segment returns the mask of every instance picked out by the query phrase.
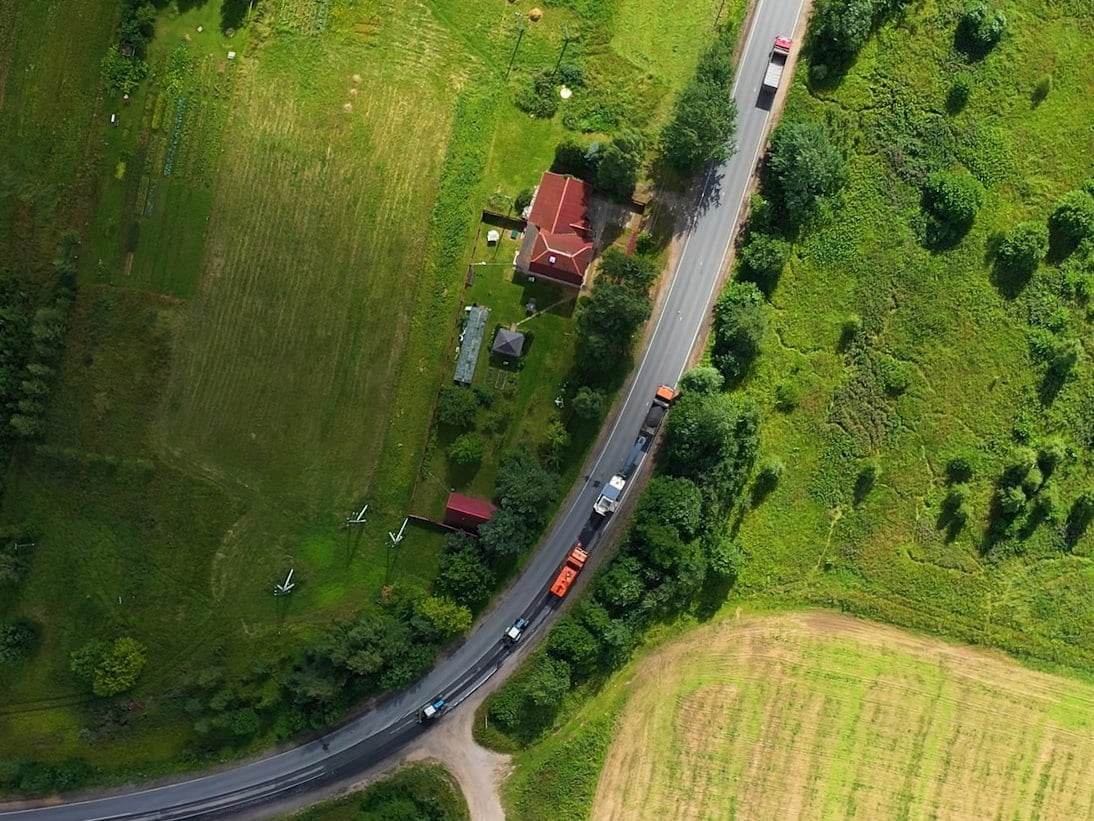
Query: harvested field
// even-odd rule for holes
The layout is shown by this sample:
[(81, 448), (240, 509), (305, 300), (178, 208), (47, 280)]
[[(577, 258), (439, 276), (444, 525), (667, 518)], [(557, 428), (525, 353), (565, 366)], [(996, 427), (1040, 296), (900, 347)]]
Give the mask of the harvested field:
[(599, 819), (673, 818), (1088, 818), (1094, 816), (1094, 685), (1030, 670), (1004, 657), (828, 613), (806, 613), (728, 621), (694, 631), (649, 657), (637, 668), (599, 783), (591, 817)]

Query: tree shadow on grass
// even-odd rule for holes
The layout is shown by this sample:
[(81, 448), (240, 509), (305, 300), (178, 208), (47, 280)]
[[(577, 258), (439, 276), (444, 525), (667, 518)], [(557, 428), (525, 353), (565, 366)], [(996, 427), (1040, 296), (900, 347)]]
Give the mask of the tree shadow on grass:
[(992, 283), (1002, 297), (1008, 300), (1014, 300), (1022, 293), (1032, 279), (1033, 271), (1016, 266), (1010, 266), (997, 259), (992, 268), (991, 279)]
[(939, 512), (935, 525), (937, 530), (943, 531), (943, 537), (946, 544), (954, 541), (966, 525), (967, 519), (959, 504), (955, 505), (948, 500), (945, 500)]
[(1049, 247), (1046, 256), (1046, 261), (1051, 264), (1058, 265), (1065, 261), (1069, 256), (1077, 250), (1080, 243), (1053, 224), (1054, 220), (1050, 219), (1048, 224), (1049, 232)]

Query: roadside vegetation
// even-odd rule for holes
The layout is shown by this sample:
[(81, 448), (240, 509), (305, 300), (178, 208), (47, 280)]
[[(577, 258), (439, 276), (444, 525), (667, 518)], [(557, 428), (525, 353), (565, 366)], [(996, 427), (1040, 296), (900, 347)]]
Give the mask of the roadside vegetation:
[(308, 809), (290, 817), (296, 821), (440, 821), (469, 821), (470, 817), (467, 805), (457, 782), (442, 765), (428, 763), (417, 763), (402, 767), (358, 793)]
[[(609, 256), (591, 298), (529, 321), (535, 344), (514, 392), (476, 385), (474, 420), (438, 424), (463, 302), (481, 298), (476, 288), (506, 289), (507, 311), (525, 311), (521, 288), (484, 277), (463, 289), (483, 207), (510, 214), (542, 174), (575, 144), (597, 189), (622, 204), (646, 182), (679, 90), (694, 76), (717, 3), (689, 0), (663, 15), (631, 1), (550, 4), (534, 23), (524, 2), (503, 10), (462, 0), (397, 4), (381, 15), (352, 2), (296, 0), (241, 2), (82, 2), (80, 7), (0, 1), (0, 146), (0, 288), (5, 319), (0, 407), (3, 502), (0, 506), (0, 673), (3, 788), (33, 795), (219, 762), (344, 715), (357, 698), (411, 681), (482, 608), (549, 518), (609, 407), (649, 308), (665, 234), (645, 235), (632, 256)], [(409, 510), (439, 518), (440, 487), (508, 499), (494, 536), (479, 543), (412, 522), (398, 551), (387, 546)], [(555, 96), (561, 76), (574, 87), (553, 116), (531, 119), (517, 106), (521, 88), (547, 72)], [(342, 530), (345, 516), (367, 502), (367, 524)], [(296, 585), (291, 597), (270, 595), (291, 567)], [(584, 371), (579, 345), (600, 364)], [(535, 294), (541, 309), (555, 304), (547, 291)]]
[[(1048, 4), (947, 3), (938, 9), (914, 9), (902, 3), (819, 2), (782, 122), (773, 134), (748, 224), (739, 241), (734, 277), (715, 306), (708, 361), (684, 379), (685, 400), (689, 383), (755, 415), (757, 437), (746, 483), (735, 485), (717, 521), (723, 550), (706, 556), (708, 577), (718, 558), (733, 570), (715, 596), (669, 600), (653, 623), (686, 623), (716, 611), (731, 588), (736, 599), (782, 608), (816, 604), (1005, 650), (1024, 660), (1072, 675), (1094, 664), (1089, 632), (1092, 598), (1091, 397), (1089, 292), (1094, 256), (1089, 150), (1089, 17)], [(606, 590), (624, 596), (618, 565), (632, 559), (646, 510), (664, 478), (654, 478), (614, 559), (548, 638), (543, 649), (483, 708), (491, 727), (480, 740), (520, 754), (508, 805), (518, 816), (531, 807), (532, 785), (568, 781), (576, 767), (563, 748), (581, 730), (586, 700), (597, 691), (611, 692), (620, 677), (607, 674), (629, 655), (605, 665), (601, 649), (617, 629), (589, 629), (583, 620)], [(671, 413), (659, 468), (665, 475), (694, 459), (673, 436), (688, 414), (684, 398)], [(580, 816), (593, 806), (581, 797), (572, 804)], [(589, 658), (600, 665), (575, 674)]]

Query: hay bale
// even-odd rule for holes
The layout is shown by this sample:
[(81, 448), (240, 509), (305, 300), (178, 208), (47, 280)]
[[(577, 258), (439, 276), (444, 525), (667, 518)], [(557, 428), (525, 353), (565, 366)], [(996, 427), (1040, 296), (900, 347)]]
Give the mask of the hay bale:
[(528, 17), (531, 21), (536, 22), (540, 20), (543, 16), (543, 12), (540, 8), (536, 7), (531, 9), (528, 13)]

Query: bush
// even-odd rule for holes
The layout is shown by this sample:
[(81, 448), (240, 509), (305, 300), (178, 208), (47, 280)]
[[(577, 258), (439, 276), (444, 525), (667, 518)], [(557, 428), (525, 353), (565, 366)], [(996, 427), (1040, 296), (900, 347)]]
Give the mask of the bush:
[(982, 188), (976, 180), (966, 172), (935, 172), (929, 175), (923, 191), (923, 207), (933, 222), (928, 240), (945, 242), (958, 239), (966, 233), (971, 226), (982, 202)]
[(132, 688), (145, 665), (145, 647), (131, 637), (122, 637), (112, 642), (92, 641), (71, 656), (70, 667), (75, 675), (90, 686), (93, 693), (100, 697), (112, 696)]
[(607, 398), (603, 391), (587, 386), (583, 386), (577, 390), (571, 402), (573, 413), (581, 419), (592, 420), (598, 419), (604, 411), (607, 403)]
[(639, 233), (636, 239), (635, 246), (636, 253), (643, 256), (650, 256), (656, 254), (658, 249), (658, 242), (655, 236), (650, 232), (644, 230)]
[(772, 136), (768, 164), (772, 199), (780, 206), (788, 222), (793, 226), (801, 225), (812, 212), (817, 198), (835, 195), (847, 180), (844, 156), (829, 141), (825, 128), (817, 123), (790, 123), (780, 124)]
[(567, 63), (561, 63), (554, 74), (559, 84), (568, 86), (572, 89), (585, 86), (585, 77), (583, 69), (578, 65)]
[(539, 448), (541, 456), (545, 465), (550, 468), (556, 468), (560, 466), (571, 441), (570, 435), (562, 421), (555, 419), (550, 422), (545, 429)]
[(1074, 545), (1085, 533), (1094, 518), (1094, 490), (1087, 490), (1078, 496), (1070, 509), (1065, 526), (1065, 537), (1069, 545)]
[(550, 171), (560, 174), (568, 174), (588, 181), (592, 178), (593, 174), (587, 158), (587, 148), (573, 139), (567, 139), (556, 145), (552, 164)]
[(26, 660), (32, 656), (37, 649), (40, 639), (40, 629), (38, 625), (28, 619), (19, 619), (4, 626), (0, 631), (0, 663), (14, 663)]
[(776, 386), (775, 393), (775, 408), (784, 413), (788, 413), (797, 408), (800, 402), (801, 392), (799, 386), (792, 382), (781, 382)]
[(595, 184), (598, 189), (612, 197), (622, 200), (629, 200), (638, 181), (645, 150), (642, 136), (636, 132), (625, 132), (617, 136), (596, 155), (595, 168)]
[(741, 272), (738, 279), (753, 282), (768, 298), (773, 293), (790, 254), (790, 243), (764, 233), (752, 232), (741, 252)]
[(871, 459), (865, 463), (857, 475), (853, 495), (853, 500), (856, 505), (861, 504), (873, 489), (881, 475), (881, 471), (880, 462), (876, 459)]
[(781, 460), (773, 456), (769, 456), (762, 461), (754, 481), (753, 492), (754, 499), (764, 497), (774, 490), (781, 478), (785, 470), (785, 466)]
[(531, 205), (534, 194), (534, 189), (530, 188), (525, 188), (520, 191), (514, 200), (514, 209), (518, 214), (522, 214), (524, 210)]
[(447, 385), (440, 390), (437, 403), (437, 416), (441, 423), (459, 429), (466, 429), (473, 426), (478, 412), (479, 403), (475, 395), (470, 389), (456, 385)]
[(971, 480), (974, 474), (974, 466), (972, 457), (964, 454), (959, 454), (952, 457), (947, 461), (946, 470), (948, 481), (952, 483), (965, 483)]
[(1086, 239), (1094, 237), (1094, 196), (1082, 190), (1074, 190), (1066, 194), (1057, 205), (1049, 219), (1049, 228), (1070, 244), (1076, 245)]
[(481, 435), (472, 432), (463, 434), (456, 438), (449, 447), (447, 451), (447, 457), (454, 464), (466, 467), (480, 463), (485, 453), (485, 443)]
[(967, 72), (960, 72), (955, 75), (952, 84), (947, 96), (946, 104), (947, 110), (951, 113), (957, 113), (964, 109), (970, 96), (973, 85), (973, 77)]
[(131, 94), (142, 80), (147, 76), (148, 70), (147, 63), (135, 56), (126, 56), (121, 54), (116, 45), (111, 45), (102, 59), (100, 67), (103, 83), (113, 92), (124, 94)]
[(1006, 18), (1002, 11), (993, 8), (982, 0), (971, 0), (966, 5), (955, 36), (958, 47), (972, 58), (982, 57), (999, 42), (1006, 30)]
[(1053, 80), (1051, 74), (1044, 74), (1037, 82), (1034, 87), (1031, 97), (1032, 102), (1035, 107), (1045, 100), (1052, 90)]
[(557, 112), (559, 103), (558, 84), (552, 72), (544, 71), (533, 76), (517, 93), (514, 100), (515, 105), (521, 110), (535, 118), (544, 119), (551, 119)]
[(475, 610), (487, 601), (496, 582), (496, 575), (487, 563), (485, 555), (476, 540), (464, 534), (454, 534), (447, 538), (442, 559), (434, 585), (434, 592)]
[(1020, 487), (1004, 487), (999, 489), (997, 496), (998, 507), (1005, 517), (1012, 520), (1022, 515), (1026, 510), (1028, 502), (1026, 495)]
[(710, 365), (698, 365), (685, 372), (681, 378), (680, 385), (681, 392), (703, 395), (712, 395), (720, 393), (724, 385), (724, 378), (718, 369)]
[(906, 392), (912, 383), (912, 372), (910, 366), (889, 356), (881, 356), (877, 362), (878, 376), (882, 387), (889, 396), (899, 396)]
[(1043, 258), (1048, 248), (1049, 239), (1047, 227), (1039, 223), (1026, 222), (1018, 224), (1008, 232), (1000, 244), (997, 255), (998, 262), (1007, 269), (1024, 274), (1031, 274)]
[(627, 285), (640, 292), (646, 292), (656, 279), (660, 272), (658, 265), (652, 258), (636, 255), (629, 256), (616, 248), (608, 248), (601, 258), (600, 267), (601, 276), (614, 283)]
[(711, 361), (730, 384), (741, 381), (757, 355), (768, 326), (768, 320), (762, 295), (753, 283), (731, 282), (724, 290), (715, 307), (711, 351)]
[(469, 608), (445, 597), (430, 596), (422, 600), (418, 607), (418, 611), (432, 626), (439, 636), (441, 641), (446, 641), (467, 632), (470, 628), (472, 621), (472, 616)]

